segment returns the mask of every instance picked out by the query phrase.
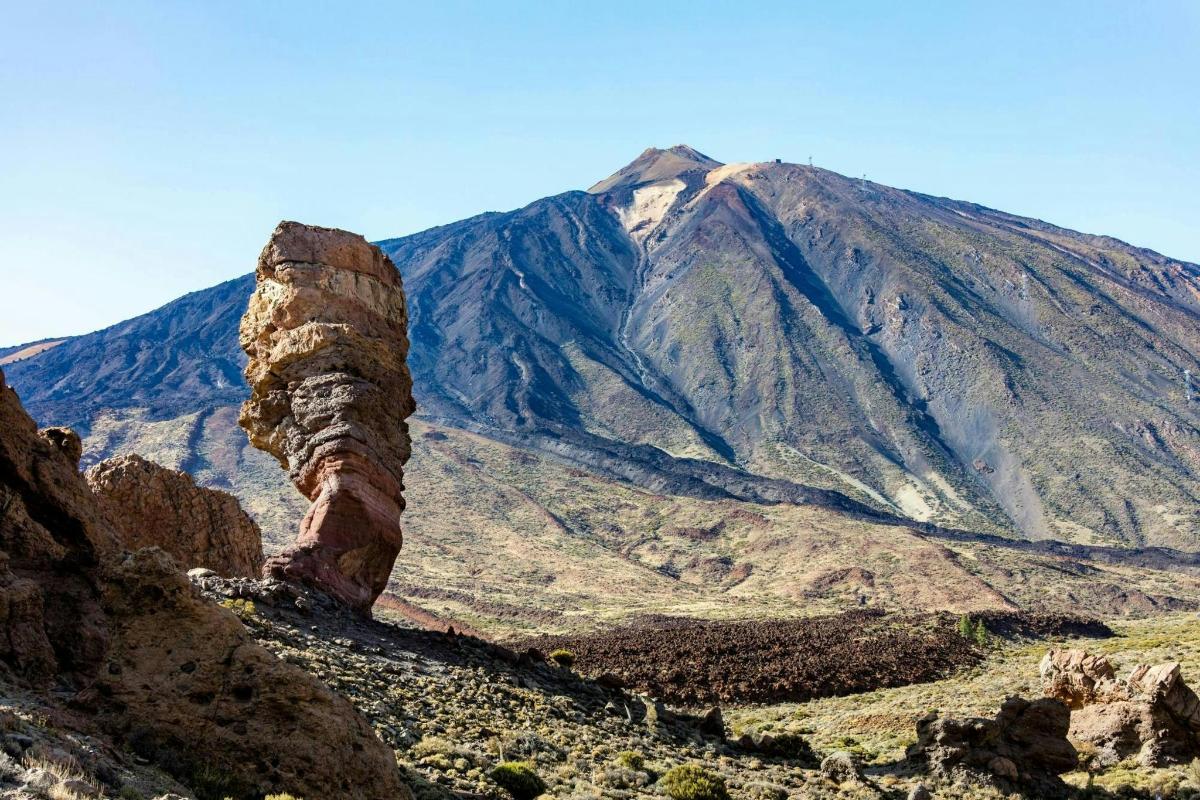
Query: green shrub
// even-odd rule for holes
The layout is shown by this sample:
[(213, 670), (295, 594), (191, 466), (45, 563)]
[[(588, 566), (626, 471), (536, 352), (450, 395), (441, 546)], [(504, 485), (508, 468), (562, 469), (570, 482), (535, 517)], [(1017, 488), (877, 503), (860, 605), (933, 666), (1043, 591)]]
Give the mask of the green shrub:
[(559, 648), (550, 653), (548, 658), (564, 668), (570, 668), (574, 665), (576, 658), (575, 654), (570, 650)]
[(729, 800), (729, 794), (723, 779), (718, 775), (697, 765), (687, 764), (674, 767), (663, 776), (661, 783), (667, 795), (674, 800)]
[(970, 640), (974, 638), (974, 626), (969, 616), (964, 614), (958, 619), (958, 631), (959, 635), (966, 639)]
[(288, 793), (282, 793), (278, 794), (267, 795), (263, 800), (302, 800)]
[(644, 769), (645, 761), (643, 754), (636, 751), (622, 751), (616, 755), (616, 761), (619, 765), (631, 770), (640, 771)]
[(494, 782), (509, 793), (516, 800), (533, 800), (544, 792), (546, 788), (544, 781), (537, 774), (533, 765), (529, 762), (507, 761), (499, 764), (491, 771), (490, 776)]
[(256, 606), (252, 600), (238, 599), (224, 599), (219, 601), (219, 605), (230, 610), (244, 621), (251, 619), (256, 615)]
[(973, 634), (973, 638), (976, 644), (981, 647), (987, 647), (990, 643), (990, 635), (983, 620), (981, 619), (977, 621)]

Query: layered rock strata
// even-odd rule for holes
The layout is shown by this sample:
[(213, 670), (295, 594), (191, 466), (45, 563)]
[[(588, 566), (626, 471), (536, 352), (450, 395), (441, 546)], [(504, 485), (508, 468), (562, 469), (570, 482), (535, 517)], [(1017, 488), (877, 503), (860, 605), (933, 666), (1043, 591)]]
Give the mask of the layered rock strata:
[(276, 456), (296, 486), (312, 503), (293, 545), (266, 563), (267, 574), (312, 584), (365, 613), (385, 587), (403, 540), (399, 520), (403, 507), (403, 465), (409, 459), (411, 443), (405, 419), (415, 410), (408, 367), (407, 308), (400, 276), (388, 256), (356, 234), (284, 221), (278, 226), (261, 255), (256, 272), (256, 288), (240, 326), (240, 343), (250, 359), (244, 371), (252, 393), (243, 406), (240, 421), (252, 444)]

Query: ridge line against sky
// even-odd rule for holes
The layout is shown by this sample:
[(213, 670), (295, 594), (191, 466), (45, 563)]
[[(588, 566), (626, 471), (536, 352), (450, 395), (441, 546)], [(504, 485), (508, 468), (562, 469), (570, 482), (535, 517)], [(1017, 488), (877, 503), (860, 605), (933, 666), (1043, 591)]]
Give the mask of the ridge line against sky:
[(706, 2), (643, 4), (615, 1), (596, 8), (552, 3), (361, 4), (338, 10), (314, 3), (233, 2), (10, 5), (0, 37), (0, 186), (0, 346), (93, 330), (150, 310), (184, 294), (251, 271), (261, 243), (280, 218), (347, 228), (377, 241), (588, 186), (629, 162), (646, 147), (686, 143), (722, 161), (808, 161), (835, 171), (914, 191), (968, 201), (1089, 233), (1104, 234), (1184, 260), (1200, 262), (1200, 4), (1172, 0), (1139, 6), (1113, 2), (1011, 3), (1000, 7), (915, 6), (866, 1), (834, 8), (775, 2), (738, 7)]

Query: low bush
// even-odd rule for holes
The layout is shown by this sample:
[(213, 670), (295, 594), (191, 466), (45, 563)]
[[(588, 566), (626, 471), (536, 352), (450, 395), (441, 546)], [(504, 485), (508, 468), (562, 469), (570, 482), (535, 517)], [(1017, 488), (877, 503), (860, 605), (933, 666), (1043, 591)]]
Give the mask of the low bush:
[(640, 771), (644, 769), (645, 761), (643, 754), (636, 751), (623, 751), (618, 753), (615, 760), (621, 766), (631, 770)]
[(724, 781), (720, 776), (698, 765), (687, 764), (674, 767), (665, 774), (661, 780), (662, 787), (671, 800), (729, 800), (729, 794)]
[(516, 800), (533, 800), (545, 791), (546, 785), (529, 762), (510, 762), (501, 762), (491, 771), (490, 776), (495, 783), (510, 794)]
[(548, 658), (564, 668), (571, 668), (574, 664), (576, 660), (575, 654), (571, 651), (566, 649), (561, 648), (553, 651), (549, 654)]

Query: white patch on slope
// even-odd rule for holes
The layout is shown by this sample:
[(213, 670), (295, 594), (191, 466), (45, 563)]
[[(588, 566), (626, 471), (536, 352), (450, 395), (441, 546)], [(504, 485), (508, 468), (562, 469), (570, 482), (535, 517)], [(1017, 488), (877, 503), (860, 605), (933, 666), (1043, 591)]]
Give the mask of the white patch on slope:
[(628, 206), (617, 209), (619, 219), (625, 229), (635, 241), (642, 243), (662, 220), (678, 195), (685, 187), (685, 183), (677, 178), (668, 182), (655, 184), (636, 189), (633, 193), (633, 202)]
[(747, 170), (757, 164), (750, 162), (742, 162), (722, 165), (708, 172), (705, 176), (705, 188), (696, 194), (688, 204), (689, 208), (693, 206), (714, 187), (729, 178)]

